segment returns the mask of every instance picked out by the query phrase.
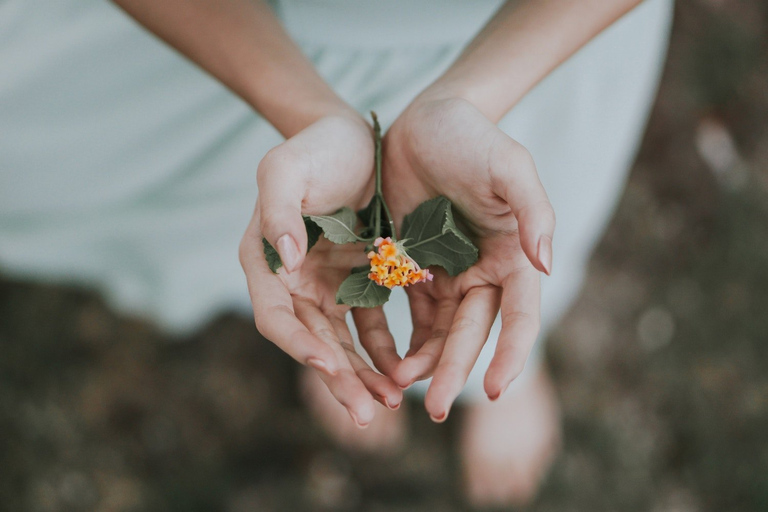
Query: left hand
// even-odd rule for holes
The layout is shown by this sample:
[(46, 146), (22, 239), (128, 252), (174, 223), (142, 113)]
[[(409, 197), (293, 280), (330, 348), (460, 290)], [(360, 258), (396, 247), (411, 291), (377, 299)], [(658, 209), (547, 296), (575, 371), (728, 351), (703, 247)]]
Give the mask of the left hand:
[(443, 421), (466, 382), (500, 308), (502, 327), (495, 354), (485, 376), (484, 388), (490, 399), (496, 399), (522, 370), (539, 331), (540, 315), (540, 271), (550, 273), (552, 261), (552, 239), (555, 223), (554, 212), (537, 174), (532, 158), (526, 149), (499, 129), (466, 100), (454, 97), (443, 97), (426, 92), (417, 98), (393, 124), (384, 141), (384, 195), (399, 226), (404, 216), (425, 200), (440, 195), (448, 197), (468, 225), (480, 250), (480, 258), (475, 266), (453, 278), (437, 268), (433, 282), (407, 287), (414, 327), (410, 349), (405, 359), (389, 374), (403, 388), (415, 381), (434, 376), (425, 400), (425, 407), (434, 421)]

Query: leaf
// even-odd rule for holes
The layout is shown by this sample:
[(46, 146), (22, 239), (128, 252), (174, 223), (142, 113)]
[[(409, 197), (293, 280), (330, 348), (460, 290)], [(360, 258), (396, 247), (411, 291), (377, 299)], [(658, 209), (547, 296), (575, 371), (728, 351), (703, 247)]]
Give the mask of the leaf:
[(354, 211), (347, 207), (343, 207), (332, 215), (314, 216), (309, 217), (321, 228), (324, 233), (325, 237), (334, 243), (339, 244), (352, 243), (360, 240), (354, 230), (357, 223), (357, 217)]
[(444, 195), (423, 202), (410, 214), (405, 217), (402, 225), (401, 236), (405, 243), (405, 250), (420, 266), (425, 267), (432, 265), (442, 266), (452, 277), (464, 271), (474, 264), (478, 258), (478, 249), (457, 227), (453, 216), (451, 203)]
[(278, 253), (274, 247), (265, 239), (267, 238), (262, 238), (262, 242), (264, 247), (264, 252), (267, 263), (271, 271), (276, 274), (279, 268), (283, 266), (282, 262)]
[(388, 301), (391, 291), (389, 288), (377, 284), (368, 278), (369, 268), (365, 266), (361, 271), (353, 273), (342, 282), (336, 295), (336, 303), (348, 305), (352, 307), (362, 307), (367, 308), (376, 307), (382, 305)]
[[(265, 238), (262, 238), (264, 249), (265, 258), (271, 271), (276, 274), (278, 270), (283, 264), (277, 251)], [(304, 223), (308, 238), (307, 249), (307, 253), (316, 243), (322, 233), (322, 229), (308, 216), (303, 216)]]

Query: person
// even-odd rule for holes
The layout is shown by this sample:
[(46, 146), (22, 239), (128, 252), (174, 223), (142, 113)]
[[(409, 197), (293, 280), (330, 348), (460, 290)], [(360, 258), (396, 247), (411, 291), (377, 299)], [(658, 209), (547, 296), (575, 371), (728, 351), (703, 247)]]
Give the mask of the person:
[[(171, 332), (191, 331), (224, 309), (251, 307), (260, 332), (308, 369), (303, 380), (308, 404), (333, 437), (348, 445), (372, 450), (391, 448), (403, 439), (402, 388), (425, 394), (425, 408), (435, 422), (445, 421), (457, 397), (468, 403), (461, 440), (467, 496), (475, 504), (529, 502), (555, 453), (559, 438), (557, 401), (534, 340), (553, 325), (576, 295), (592, 249), (620, 193), (658, 82), (671, 18), (671, 0), (541, 0), (420, 1), (400, 0), (115, 0), (123, 11), (177, 51), (158, 43), (121, 11), (103, 2), (7, 0), (0, 11), (5, 36), (0, 44), (0, 180), (0, 265), (6, 274), (87, 283), (101, 290), (116, 309), (150, 317)], [(476, 266), (455, 278), (435, 270), (435, 280), (395, 294), (385, 308), (352, 310), (334, 304), (335, 289), (351, 268), (366, 257), (358, 248), (320, 241), (309, 254), (301, 214), (325, 214), (344, 206), (360, 208), (372, 194), (374, 150), (370, 125), (362, 115), (377, 110), (387, 130), (384, 142), (384, 191), (397, 222), (423, 200), (442, 194), (450, 198), (474, 234), (482, 256)], [(262, 235), (278, 250), (286, 269), (272, 275), (264, 261)], [(237, 243), (250, 294), (246, 294), (234, 256)]]

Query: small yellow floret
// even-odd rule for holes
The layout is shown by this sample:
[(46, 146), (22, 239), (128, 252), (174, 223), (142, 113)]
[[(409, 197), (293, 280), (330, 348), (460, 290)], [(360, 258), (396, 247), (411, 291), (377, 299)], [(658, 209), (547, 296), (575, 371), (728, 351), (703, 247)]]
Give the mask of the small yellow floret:
[(368, 277), (378, 284), (390, 288), (397, 286), (406, 286), (417, 283), (431, 281), (433, 276), (428, 269), (421, 269), (415, 261), (407, 255), (401, 246), (394, 242), (389, 237), (385, 238), (380, 237), (374, 242), (374, 246), (378, 248), (378, 251), (371, 251), (367, 254), (371, 264), (371, 271)]

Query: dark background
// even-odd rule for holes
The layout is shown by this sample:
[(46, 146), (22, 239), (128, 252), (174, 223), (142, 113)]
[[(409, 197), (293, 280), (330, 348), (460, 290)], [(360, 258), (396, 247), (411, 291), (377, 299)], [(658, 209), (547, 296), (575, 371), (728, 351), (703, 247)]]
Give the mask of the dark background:
[[(564, 409), (565, 446), (531, 511), (751, 512), (768, 510), (768, 129), (768, 4), (762, 0), (679, 0), (668, 63), (647, 134), (617, 214), (595, 254), (583, 293), (549, 341), (547, 351)], [(0, 511), (205, 511), (246, 512), (347, 510), (449, 512), (462, 510), (454, 440), (457, 412), (445, 426), (432, 425), (418, 403), (410, 403), (413, 432), (406, 450), (387, 458), (361, 457), (336, 450), (313, 424), (297, 398), (294, 363), (257, 335), (249, 320), (225, 316), (184, 342), (166, 339), (150, 325), (112, 313), (89, 291), (0, 279)]]

